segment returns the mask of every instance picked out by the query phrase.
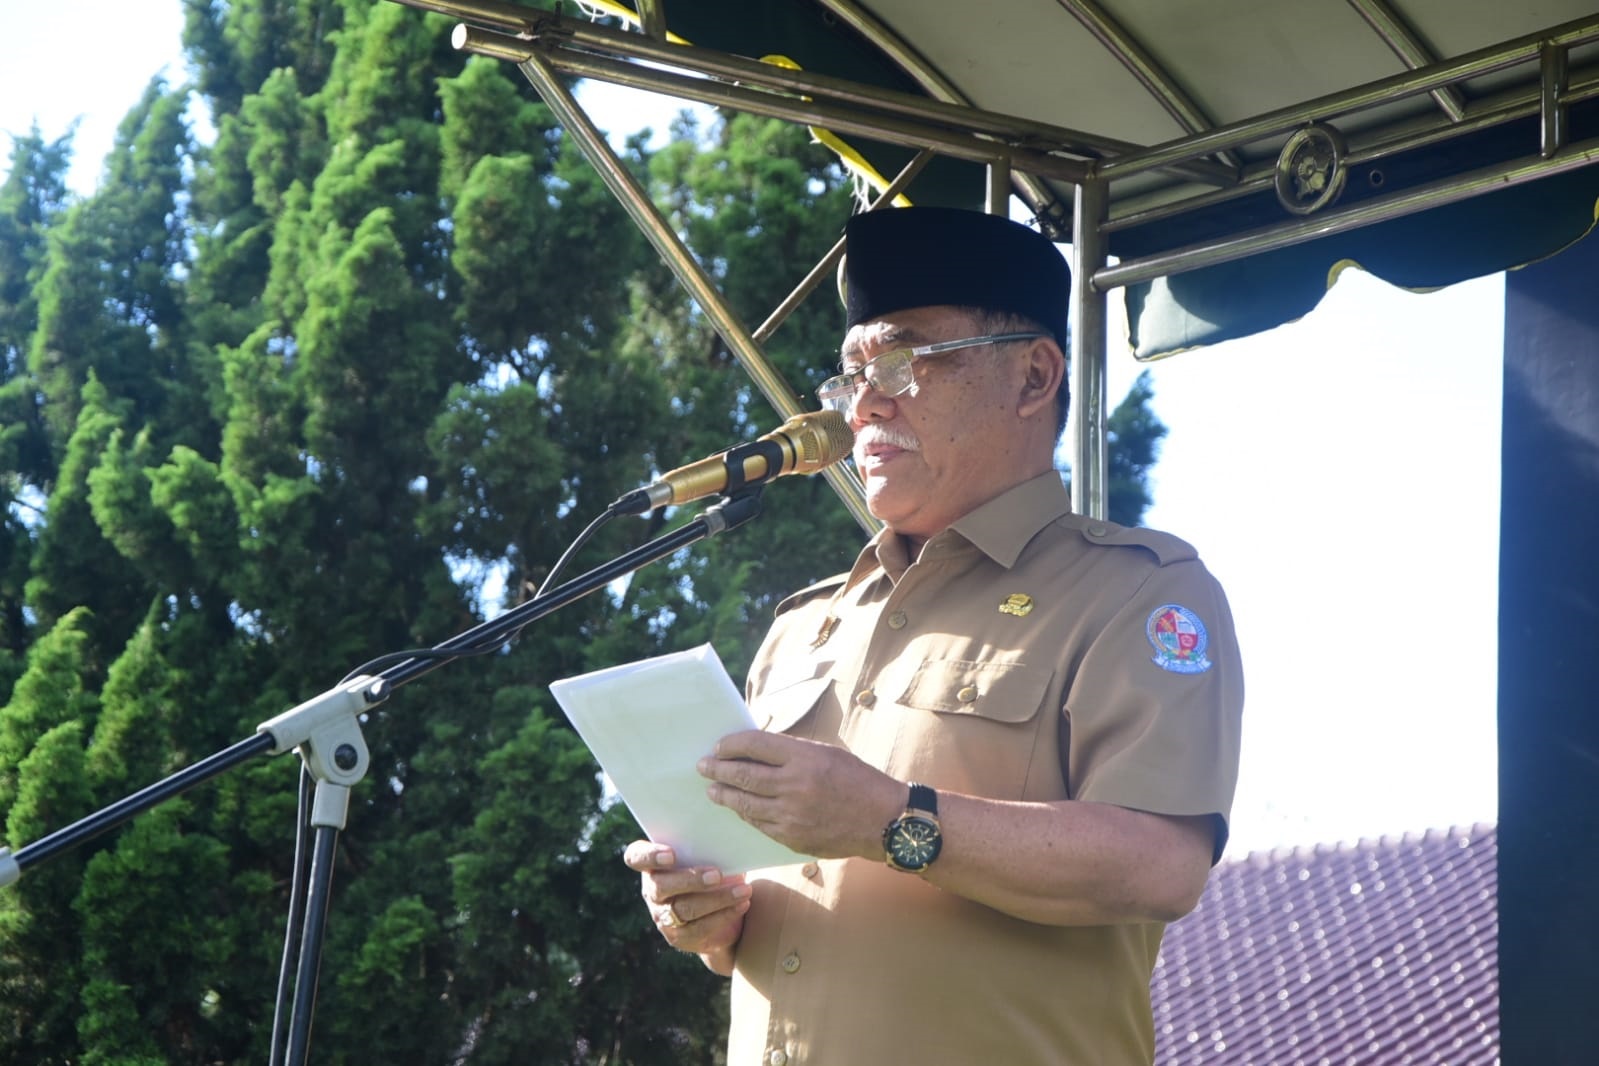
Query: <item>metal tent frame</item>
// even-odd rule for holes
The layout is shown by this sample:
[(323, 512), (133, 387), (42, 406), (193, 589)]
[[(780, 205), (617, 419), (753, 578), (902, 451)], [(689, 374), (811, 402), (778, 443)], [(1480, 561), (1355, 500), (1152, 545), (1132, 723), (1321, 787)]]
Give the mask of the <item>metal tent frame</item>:
[[(1389, 221), (1599, 163), (1599, 138), (1571, 139), (1571, 110), (1599, 97), (1599, 65), (1574, 66), (1572, 55), (1599, 41), (1597, 13), (1441, 61), (1431, 54), (1407, 22), (1383, 0), (1348, 1), (1410, 70), (1221, 126), (1211, 126), (1171, 76), (1105, 10), (1090, 0), (1060, 1), (1187, 132), (1174, 140), (1148, 147), (972, 106), (896, 33), (851, 0), (815, 0), (816, 6), (847, 23), (920, 85), (926, 96), (789, 68), (670, 40), (661, 0), (639, 0), (638, 33), (495, 0), (396, 0), (403, 4), (461, 19), (452, 36), (457, 49), (517, 64), (782, 417), (799, 413), (799, 401), (762, 356), (760, 344), (837, 263), (837, 246), (754, 331), (734, 317), (707, 275), (620, 161), (562, 79), (589, 78), (811, 126), (916, 152), (876, 201), (889, 204), (938, 155), (986, 167), (985, 209), (1002, 212), (1014, 192), (1052, 238), (1072, 241), (1073, 504), (1081, 513), (1104, 518), (1106, 505), (1106, 302), (1114, 289), (1237, 260)], [(1333, 206), (1351, 167), (1446, 145), (1495, 129), (1513, 132), (1532, 119), (1537, 130), (1517, 152), (1404, 188), (1379, 189), (1349, 206)], [(1283, 218), (1260, 226), (1245, 221), (1205, 239), (1111, 263), (1108, 245), (1117, 233), (1153, 225), (1170, 227), (1263, 191), (1276, 192)], [(873, 528), (857, 477), (836, 466), (827, 472), (834, 488), (864, 527)], [(1507, 87), (1468, 101), (1463, 86), (1491, 76)], [(1390, 120), (1375, 121), (1406, 100), (1423, 104)], [(1308, 173), (1309, 198), (1293, 183)]]

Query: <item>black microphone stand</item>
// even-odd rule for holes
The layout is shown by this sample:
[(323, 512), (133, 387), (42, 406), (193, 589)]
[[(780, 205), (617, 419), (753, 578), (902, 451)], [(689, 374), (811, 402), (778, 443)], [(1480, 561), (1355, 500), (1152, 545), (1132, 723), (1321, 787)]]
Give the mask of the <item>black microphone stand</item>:
[[(258, 726), (255, 734), (16, 851), (0, 848), (0, 889), (16, 880), (26, 871), (256, 756), (299, 750), (305, 770), (315, 783), (310, 820), (314, 836), (287, 1051), (289, 1066), (304, 1066), (308, 1052), (338, 835), (346, 825), (350, 789), (364, 777), (371, 759), (359, 725), (359, 714), (387, 699), (392, 690), (458, 657), (507, 643), (525, 626), (612, 582), (696, 542), (748, 522), (761, 512), (760, 485), (722, 497), (694, 520), (430, 649), (428, 656), (414, 655), (373, 675), (358, 675)], [(277, 1036), (274, 1032), (273, 1062), (278, 1060)]]

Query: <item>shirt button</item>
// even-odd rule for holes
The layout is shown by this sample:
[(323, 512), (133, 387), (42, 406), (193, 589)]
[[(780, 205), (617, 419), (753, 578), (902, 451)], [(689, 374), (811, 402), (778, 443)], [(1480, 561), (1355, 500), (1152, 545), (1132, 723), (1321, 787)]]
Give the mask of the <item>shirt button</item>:
[(787, 1066), (788, 1060), (788, 1054), (782, 1049), (773, 1049), (766, 1058), (770, 1066)]
[(974, 686), (969, 685), (962, 688), (957, 692), (956, 697), (959, 702), (968, 704), (976, 701), (979, 695), (978, 689)]
[(1095, 537), (1103, 537), (1109, 532), (1108, 527), (1101, 525), (1092, 525), (1087, 530), (1089, 535)]
[(819, 874), (819, 868), (817, 863), (813, 862), (807, 862), (802, 865), (801, 872), (806, 879), (813, 879)]
[(801, 961), (799, 954), (796, 951), (788, 955), (783, 959), (781, 964), (782, 968), (786, 973), (791, 974), (795, 973), (800, 969)]
[(876, 699), (875, 694), (871, 688), (866, 688), (857, 693), (854, 701), (860, 706), (866, 708), (870, 708), (875, 705)]
[(908, 621), (906, 613), (902, 610), (895, 610), (889, 617), (888, 624), (891, 629), (898, 630), (904, 628)]

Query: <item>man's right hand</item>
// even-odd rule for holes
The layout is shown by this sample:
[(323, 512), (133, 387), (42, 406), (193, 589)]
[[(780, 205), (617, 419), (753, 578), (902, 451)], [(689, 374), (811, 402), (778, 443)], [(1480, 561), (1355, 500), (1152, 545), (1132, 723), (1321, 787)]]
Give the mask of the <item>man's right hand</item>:
[(666, 941), (676, 949), (700, 955), (709, 969), (728, 977), (733, 969), (733, 949), (741, 934), (752, 891), (742, 875), (724, 876), (717, 868), (701, 866), (679, 868), (672, 848), (643, 839), (630, 843), (624, 851), (624, 863), (641, 874), (641, 892), (652, 919)]

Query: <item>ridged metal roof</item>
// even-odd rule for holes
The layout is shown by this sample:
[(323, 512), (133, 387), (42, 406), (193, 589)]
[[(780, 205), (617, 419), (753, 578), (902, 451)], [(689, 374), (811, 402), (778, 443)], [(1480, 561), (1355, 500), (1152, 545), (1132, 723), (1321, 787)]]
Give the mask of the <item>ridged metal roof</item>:
[(1152, 984), (1159, 1066), (1318, 1066), (1428, 1064), (1455, 1066), (1493, 1066), (1499, 1062), (1495, 827), (1488, 824), (1356, 843), (1258, 853), (1217, 866), (1197, 910), (1168, 928)]

